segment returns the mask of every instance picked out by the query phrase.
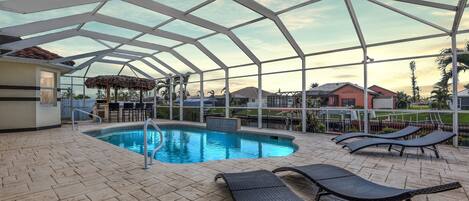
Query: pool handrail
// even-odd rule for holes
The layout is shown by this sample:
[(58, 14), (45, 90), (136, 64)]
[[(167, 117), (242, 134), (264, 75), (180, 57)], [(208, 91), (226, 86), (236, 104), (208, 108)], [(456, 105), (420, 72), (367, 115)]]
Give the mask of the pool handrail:
[(74, 116), (75, 112), (79, 112), (90, 115), (97, 118), (99, 121), (98, 125), (99, 124), (103, 123), (102, 122), (102, 118), (99, 116), (83, 110), (76, 108), (75, 107), (72, 111), (72, 130), (75, 130), (75, 128), (78, 128), (78, 123), (75, 127), (75, 118)]
[(163, 134), (161, 130), (154, 120), (153, 120), (150, 118), (149, 118), (145, 121), (144, 128), (144, 169), (148, 169), (148, 165), (147, 161), (148, 155), (148, 151), (147, 134), (148, 126), (149, 124), (153, 126), (156, 129), (160, 136), (160, 143), (157, 147), (153, 149), (150, 160), (150, 166), (153, 162), (153, 158), (154, 158), (157, 151), (162, 148), (163, 144)]

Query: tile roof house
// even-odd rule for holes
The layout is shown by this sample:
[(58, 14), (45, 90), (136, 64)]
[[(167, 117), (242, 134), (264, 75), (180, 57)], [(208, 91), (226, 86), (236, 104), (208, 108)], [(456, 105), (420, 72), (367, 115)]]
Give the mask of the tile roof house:
[[(0, 54), (12, 53), (7, 56), (0, 58), (0, 69), (1, 67), (0, 80), (0, 98), (0, 133), (9, 132), (39, 130), (48, 128), (61, 127), (61, 100), (59, 88), (60, 84), (60, 75), (66, 71), (71, 69), (49, 65), (42, 61), (63, 58), (58, 55), (38, 47), (30, 47), (15, 52), (0, 49)], [(21, 40), (19, 37), (0, 35), (0, 44), (4, 44)], [(76, 64), (72, 61), (63, 63), (69, 66)], [(39, 63), (35, 60), (41, 60)]]
[[(26, 58), (30, 59), (47, 60), (52, 60), (57, 59), (62, 57), (57, 54), (51, 52), (46, 50), (39, 47), (33, 46), (35, 47), (26, 48), (18, 51), (8, 56)], [(3, 44), (17, 41), (21, 40), (21, 38), (13, 36), (1, 35), (0, 36), (0, 45)], [(62, 64), (71, 66), (75, 65), (75, 62), (71, 61), (66, 61), (68, 62), (63, 62)], [(0, 49), (0, 54), (3, 54), (9, 52), (9, 50), (4, 50)]]
[(458, 92), (458, 107), (463, 110), (469, 110), (469, 89), (465, 88), (467, 89), (461, 90), (463, 91)]
[[(321, 100), (319, 104), (323, 106), (332, 107), (364, 107), (364, 102), (363, 87), (349, 82), (340, 82), (336, 83), (328, 83), (318, 86), (307, 91), (306, 92), (307, 97)], [(395, 98), (397, 94), (387, 89), (375, 85), (367, 89), (369, 108), (385, 108), (390, 109), (394, 108)], [(296, 91), (292, 92), (279, 92), (274, 95), (268, 97), (268, 107), (294, 107), (294, 105), (300, 104), (297, 99), (301, 99), (301, 91)]]

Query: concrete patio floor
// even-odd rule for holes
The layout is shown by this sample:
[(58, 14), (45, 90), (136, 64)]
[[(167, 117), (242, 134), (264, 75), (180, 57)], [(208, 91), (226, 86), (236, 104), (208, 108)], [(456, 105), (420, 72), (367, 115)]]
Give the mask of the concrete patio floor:
[[(130, 200), (159, 200), (163, 201), (180, 200), (232, 200), (223, 182), (214, 183), (213, 178), (218, 172), (236, 172), (263, 169), (271, 170), (279, 166), (300, 165), (316, 163), (323, 163), (341, 166), (370, 180), (390, 186), (410, 188), (425, 187), (458, 180), (463, 184), (463, 188), (448, 192), (427, 196), (418, 196), (413, 200), (469, 200), (469, 149), (440, 146), (442, 159), (435, 159), (432, 153), (421, 154), (415, 149), (409, 149), (403, 157), (399, 157), (397, 153), (389, 153), (383, 148), (371, 148), (353, 155), (330, 141), (331, 135), (319, 134), (304, 134), (273, 130), (262, 130), (274, 133), (291, 135), (295, 137), (295, 143), (299, 145), (299, 150), (288, 157), (257, 159), (227, 160), (192, 164), (167, 164), (156, 162), (149, 170), (143, 170), (143, 156), (126, 150), (72, 130), (67, 124), (62, 128), (31, 132), (0, 134), (0, 200), (93, 200), (125, 201)], [(278, 174), (296, 193), (306, 200), (312, 200), (316, 191), (316, 187), (298, 175), (291, 173)], [(84, 130), (96, 127), (94, 124), (79, 127)], [(338, 200), (334, 197), (327, 196), (323, 200)], [(104, 124), (99, 127), (109, 126), (111, 124)], [(251, 128), (242, 128), (248, 130), (258, 130)]]

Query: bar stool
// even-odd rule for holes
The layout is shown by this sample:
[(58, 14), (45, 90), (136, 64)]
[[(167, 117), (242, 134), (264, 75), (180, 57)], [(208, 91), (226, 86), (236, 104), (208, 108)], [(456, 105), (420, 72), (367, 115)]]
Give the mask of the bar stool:
[(123, 122), (127, 121), (125, 119), (127, 116), (128, 121), (134, 121), (133, 117), (134, 103), (124, 103), (122, 113), (122, 120)]
[(135, 117), (136, 121), (141, 121), (139, 120), (143, 119), (144, 107), (144, 103), (136, 103), (135, 106), (134, 110), (133, 108), (134, 114), (133, 114)]
[(108, 111), (109, 122), (112, 122), (112, 119), (113, 115), (111, 114), (114, 114), (116, 118), (117, 122), (119, 122), (120, 111), (119, 110), (119, 103), (109, 103), (108, 106), (109, 106)]
[(145, 119), (149, 118), (153, 118), (153, 103), (147, 103), (145, 104), (144, 117)]

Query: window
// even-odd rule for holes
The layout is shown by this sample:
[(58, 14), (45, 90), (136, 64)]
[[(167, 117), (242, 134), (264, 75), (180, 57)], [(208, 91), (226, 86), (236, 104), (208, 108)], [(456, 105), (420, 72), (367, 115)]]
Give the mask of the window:
[(342, 106), (355, 106), (355, 99), (351, 99), (347, 98), (348, 99), (342, 99)]
[(56, 91), (56, 74), (52, 72), (42, 71), (40, 73), (40, 101), (41, 105), (51, 105), (56, 106), (57, 104)]

